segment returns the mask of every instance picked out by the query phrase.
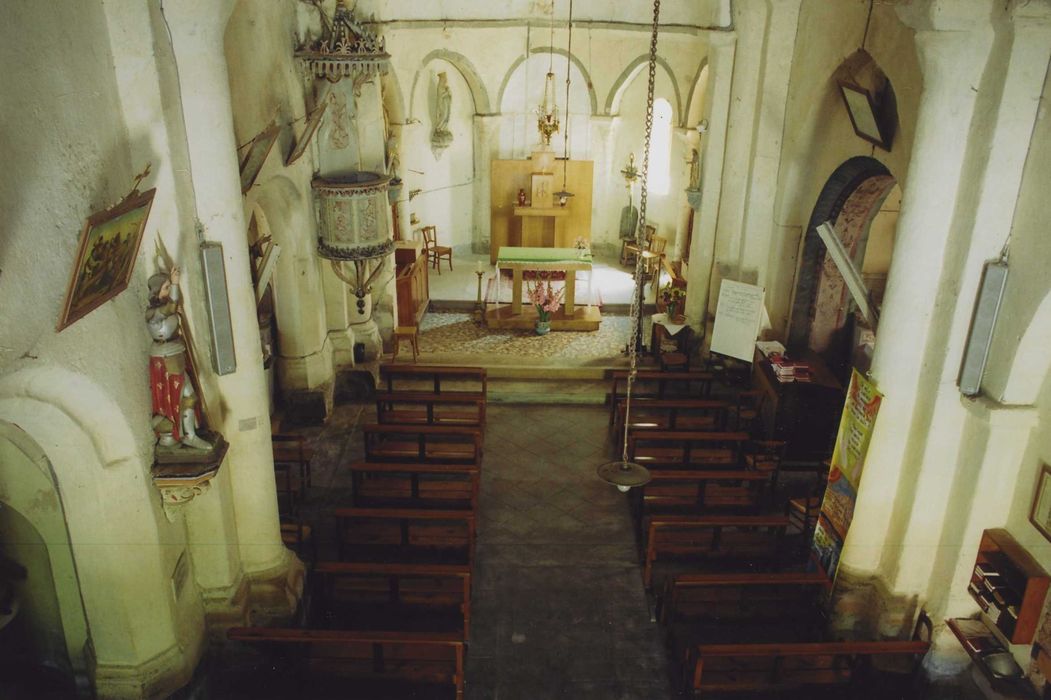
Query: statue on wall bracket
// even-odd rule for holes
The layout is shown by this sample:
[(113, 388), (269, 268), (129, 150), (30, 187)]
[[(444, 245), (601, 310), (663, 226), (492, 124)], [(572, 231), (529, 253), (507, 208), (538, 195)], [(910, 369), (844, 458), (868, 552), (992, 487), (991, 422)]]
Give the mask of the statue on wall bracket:
[(201, 414), (186, 343), (181, 332), (182, 325), (179, 306), (181, 298), (179, 283), (181, 273), (177, 266), (168, 273), (158, 273), (148, 279), (150, 299), (145, 319), (153, 342), (150, 350), (149, 373), (153, 414), (151, 425), (157, 438), (156, 457), (159, 463), (206, 461), (213, 456), (223, 439), (219, 434), (207, 440), (198, 430)]
[(431, 141), (432, 149), (436, 159), (440, 158), (442, 152), (452, 144), (454, 136), (448, 128), (451, 112), (452, 95), (449, 87), (446, 73), (442, 72), (437, 75), (438, 82), (436, 88), (435, 111)]

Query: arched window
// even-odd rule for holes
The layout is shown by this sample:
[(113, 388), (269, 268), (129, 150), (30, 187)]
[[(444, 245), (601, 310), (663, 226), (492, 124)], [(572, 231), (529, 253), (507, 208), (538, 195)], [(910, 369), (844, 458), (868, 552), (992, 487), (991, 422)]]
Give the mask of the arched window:
[(670, 176), (672, 133), (672, 109), (670, 104), (666, 99), (660, 98), (654, 102), (654, 116), (649, 158), (648, 185), (649, 191), (658, 195), (667, 195), (670, 189)]

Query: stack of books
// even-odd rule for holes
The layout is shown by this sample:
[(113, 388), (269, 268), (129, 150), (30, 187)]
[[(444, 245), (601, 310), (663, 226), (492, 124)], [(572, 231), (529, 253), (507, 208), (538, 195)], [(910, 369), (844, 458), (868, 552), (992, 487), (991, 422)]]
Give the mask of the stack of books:
[(770, 363), (776, 378), (780, 383), (809, 382), (813, 380), (813, 369), (806, 361), (788, 359), (784, 346), (775, 341), (757, 341), (757, 347)]

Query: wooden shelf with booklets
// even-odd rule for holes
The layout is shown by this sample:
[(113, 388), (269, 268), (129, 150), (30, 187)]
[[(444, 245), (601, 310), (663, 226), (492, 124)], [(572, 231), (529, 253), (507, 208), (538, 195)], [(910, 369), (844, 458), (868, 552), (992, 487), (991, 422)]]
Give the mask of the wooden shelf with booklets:
[(974, 568), (968, 588), (969, 592), (989, 618), (1012, 644), (1027, 644), (1032, 642), (1040, 620), (1051, 577), (1021, 545), (1005, 529), (990, 529), (983, 532)]

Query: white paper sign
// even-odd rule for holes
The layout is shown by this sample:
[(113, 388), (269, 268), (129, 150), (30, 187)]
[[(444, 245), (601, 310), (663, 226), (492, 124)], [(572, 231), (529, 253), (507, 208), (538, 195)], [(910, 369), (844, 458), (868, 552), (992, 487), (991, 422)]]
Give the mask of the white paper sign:
[(711, 351), (749, 362), (752, 361), (755, 344), (763, 311), (764, 288), (730, 280), (722, 280), (712, 337)]

